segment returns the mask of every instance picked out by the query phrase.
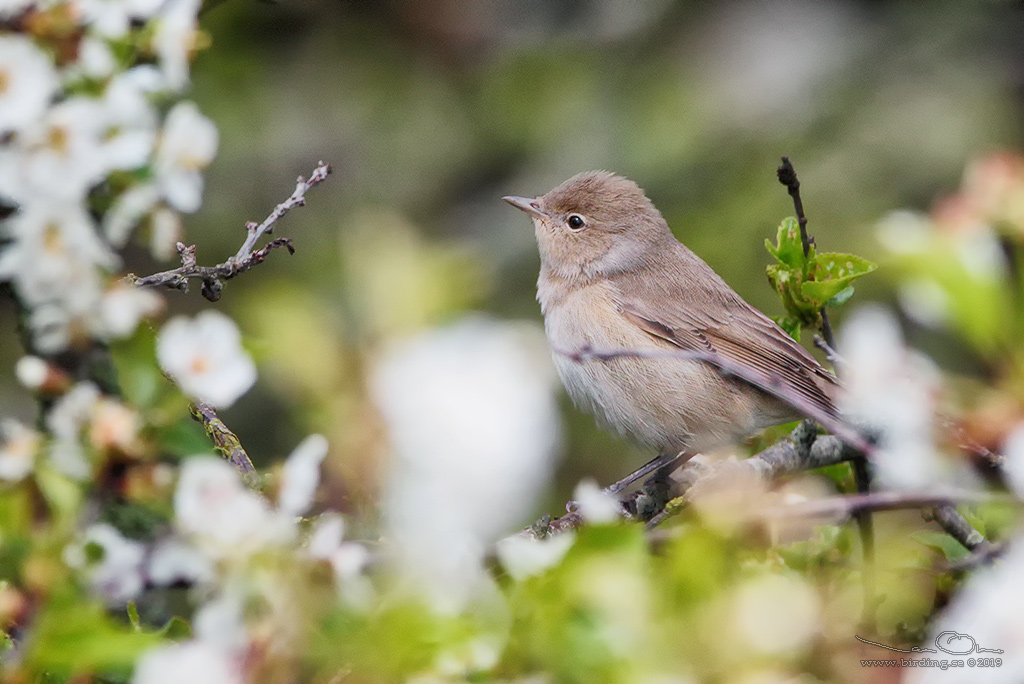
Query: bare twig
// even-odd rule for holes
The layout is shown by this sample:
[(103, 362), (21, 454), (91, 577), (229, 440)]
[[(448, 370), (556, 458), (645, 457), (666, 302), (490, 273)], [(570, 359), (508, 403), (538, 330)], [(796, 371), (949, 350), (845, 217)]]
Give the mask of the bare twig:
[(238, 470), (242, 476), (244, 482), (252, 489), (259, 490), (259, 477), (251, 461), (237, 436), (222, 421), (211, 406), (201, 402), (189, 404), (191, 416), (196, 420), (202, 423), (207, 434), (216, 447)]
[(966, 548), (971, 551), (984, 551), (991, 545), (979, 531), (973, 527), (967, 519), (957, 511), (956, 506), (951, 501), (935, 506), (931, 512), (931, 516), (945, 531), (956, 539)]
[(787, 391), (778, 377), (765, 376), (744, 365), (736, 363), (714, 352), (669, 349), (657, 350), (630, 350), (626, 349), (598, 350), (586, 346), (574, 351), (555, 349), (555, 352), (580, 363), (593, 360), (606, 361), (622, 358), (668, 358), (703, 362), (715, 367), (725, 375), (738, 378), (781, 400), (820, 424), (847, 443), (866, 454), (872, 454), (875, 448), (855, 430), (837, 418), (796, 394)]
[[(974, 549), (985, 540), (955, 509), (956, 503), (971, 502), (1001, 502), (1009, 504), (1016, 503), (1012, 498), (995, 494), (970, 490), (951, 489), (945, 491), (922, 493), (910, 493), (894, 491), (879, 492), (833, 497), (782, 506), (761, 513), (768, 517), (811, 517), (850, 518), (863, 511), (886, 511), (921, 508), (949, 511), (960, 519), (958, 523), (949, 522), (949, 526), (962, 525), (969, 528)], [(966, 539), (969, 535), (964, 528), (962, 536)], [(947, 524), (940, 523), (948, 531)]]
[(324, 180), (331, 171), (330, 165), (320, 161), (307, 180), (300, 176), (297, 180), (296, 188), (290, 197), (276, 206), (272, 213), (261, 223), (248, 222), (246, 239), (236, 254), (223, 263), (208, 267), (197, 265), (194, 245), (187, 246), (179, 242), (177, 246), (182, 263), (178, 268), (143, 277), (129, 274), (128, 279), (139, 287), (163, 287), (187, 291), (189, 278), (198, 278), (202, 280), (202, 295), (210, 301), (218, 301), (223, 287), (223, 281), (228, 280), (263, 262), (272, 250), (283, 247), (290, 253), (294, 253), (290, 238), (280, 238), (270, 241), (263, 248), (255, 249), (256, 243), (265, 235), (271, 234), (276, 222), (296, 206), (304, 206), (306, 192)]
[[(809, 256), (810, 245), (815, 244), (814, 238), (808, 235), (807, 230), (808, 219), (805, 214), (800, 193), (800, 183), (792, 163), (787, 156), (783, 156), (781, 165), (776, 169), (779, 180), (786, 188), (793, 201), (795, 211), (800, 229), (803, 252), (805, 257)], [(822, 306), (820, 310), (821, 322), (821, 333), (826, 344), (832, 349), (836, 348), (834, 336), (826, 308)]]

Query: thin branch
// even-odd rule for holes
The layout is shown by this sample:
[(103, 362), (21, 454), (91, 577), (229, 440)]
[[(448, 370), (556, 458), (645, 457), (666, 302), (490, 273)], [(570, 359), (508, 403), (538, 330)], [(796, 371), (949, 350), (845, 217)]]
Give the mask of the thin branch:
[[(787, 156), (783, 156), (781, 165), (777, 168), (777, 173), (780, 183), (784, 185), (792, 199), (800, 230), (804, 257), (809, 255), (810, 245), (815, 244), (814, 238), (808, 235), (807, 230), (808, 219), (805, 214), (800, 193), (800, 184), (795, 169)], [(827, 345), (832, 349), (836, 348), (834, 336), (826, 308), (822, 306), (820, 310), (821, 321), (821, 333)]]
[(189, 404), (190, 413), (195, 420), (202, 423), (207, 434), (218, 450), (228, 460), (238, 469), (244, 482), (252, 489), (258, 490), (260, 479), (251, 461), (237, 436), (226, 425), (218, 416), (212, 406), (201, 402)]
[(598, 350), (585, 346), (575, 351), (553, 349), (557, 353), (580, 363), (593, 360), (606, 361), (622, 358), (669, 358), (704, 362), (716, 368), (725, 375), (740, 379), (785, 402), (808, 417), (813, 419), (844, 441), (869, 456), (875, 448), (855, 430), (838, 419), (795, 393), (786, 391), (779, 377), (770, 376), (766, 377), (744, 365), (736, 363), (714, 352), (669, 349), (659, 350), (630, 350), (626, 349)]
[[(955, 507), (956, 503), (999, 503), (1016, 504), (1015, 500), (1006, 496), (972, 490), (950, 489), (943, 491), (924, 493), (911, 493), (895, 491), (878, 492), (832, 497), (782, 506), (760, 512), (767, 517), (809, 517), (850, 518), (861, 512), (872, 512), (922, 508), (949, 511), (960, 519), (959, 523), (949, 522), (950, 526), (963, 525), (970, 529), (970, 534), (976, 535), (972, 542), (974, 548), (985, 542), (984, 538), (957, 513)], [(962, 536), (968, 536), (966, 530)], [(943, 524), (944, 529), (949, 529)]]
[(320, 161), (307, 180), (299, 175), (295, 190), (289, 198), (277, 205), (273, 211), (262, 223), (248, 222), (246, 239), (235, 255), (223, 263), (208, 267), (197, 265), (194, 245), (187, 246), (180, 242), (176, 245), (183, 265), (178, 268), (143, 277), (128, 273), (127, 279), (138, 287), (164, 287), (188, 292), (189, 278), (198, 278), (202, 280), (202, 295), (210, 301), (217, 301), (220, 297), (224, 282), (265, 261), (271, 251), (283, 247), (291, 254), (295, 252), (289, 237), (272, 240), (260, 249), (254, 249), (259, 239), (272, 233), (276, 222), (294, 207), (305, 205), (305, 193), (324, 180), (331, 171), (330, 165)]
[(968, 550), (983, 552), (991, 545), (979, 531), (973, 527), (967, 519), (957, 511), (956, 507), (951, 501), (932, 508), (931, 516), (945, 531), (956, 539)]

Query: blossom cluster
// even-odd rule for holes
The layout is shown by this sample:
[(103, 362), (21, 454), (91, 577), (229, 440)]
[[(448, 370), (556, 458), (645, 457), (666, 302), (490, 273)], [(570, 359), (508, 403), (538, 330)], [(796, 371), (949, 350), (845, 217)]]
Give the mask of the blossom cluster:
[(140, 317), (159, 310), (160, 301), (153, 293), (110, 281), (120, 262), (116, 250), (124, 246), (138, 225), (148, 225), (152, 252), (162, 258), (172, 253), (180, 230), (180, 212), (194, 212), (201, 203), (202, 170), (214, 158), (218, 138), (215, 126), (179, 94), (188, 84), (188, 62), (197, 40), (198, 0), (153, 0), (12, 2), (7, 0), (0, 8), (0, 156), (0, 200), (14, 211), (1, 228), (6, 245), (0, 258), (0, 280), (10, 282), (24, 310), (34, 352), (48, 356), (96, 340), (116, 339), (132, 333)]

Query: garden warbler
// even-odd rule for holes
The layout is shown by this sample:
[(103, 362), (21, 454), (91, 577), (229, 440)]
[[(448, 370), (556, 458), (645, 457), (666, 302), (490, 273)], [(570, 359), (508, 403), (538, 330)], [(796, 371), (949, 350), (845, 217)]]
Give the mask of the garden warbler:
[[(674, 237), (659, 211), (634, 182), (602, 170), (577, 175), (537, 199), (509, 196), (502, 198), (532, 217), (541, 258), (537, 297), (559, 376), (574, 402), (620, 433), (659, 450), (660, 456), (636, 477), (697, 453), (736, 443), (758, 429), (793, 420), (810, 411), (836, 416), (837, 380), (776, 323), (744, 301), (708, 265)], [(627, 352), (631, 354), (589, 361), (578, 356), (581, 350)]]

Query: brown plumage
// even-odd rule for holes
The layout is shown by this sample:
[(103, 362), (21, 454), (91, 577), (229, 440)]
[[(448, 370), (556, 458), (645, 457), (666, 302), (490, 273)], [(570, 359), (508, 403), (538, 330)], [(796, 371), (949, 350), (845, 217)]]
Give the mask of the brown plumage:
[(604, 171), (579, 174), (537, 199), (506, 197), (506, 201), (532, 215), (542, 261), (537, 290), (549, 342), (556, 352), (573, 352), (588, 347), (597, 350), (631, 350), (643, 353), (679, 349), (714, 354), (725, 362), (743, 367), (754, 383), (738, 379), (710, 363), (666, 357), (626, 357), (581, 363), (561, 353), (553, 355), (561, 378), (573, 400), (618, 431), (671, 455), (713, 449), (738, 440), (758, 429), (798, 418), (810, 408), (835, 416), (836, 380), (802, 347), (767, 317), (748, 304), (696, 255), (675, 239), (660, 213), (634, 182)]

